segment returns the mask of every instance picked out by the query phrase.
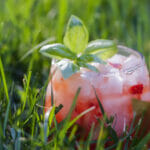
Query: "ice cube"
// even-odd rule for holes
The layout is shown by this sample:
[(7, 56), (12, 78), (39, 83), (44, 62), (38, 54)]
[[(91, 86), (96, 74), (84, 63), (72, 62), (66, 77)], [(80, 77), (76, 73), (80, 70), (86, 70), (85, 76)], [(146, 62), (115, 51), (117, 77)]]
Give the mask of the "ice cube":
[(99, 85), (99, 82), (102, 77), (101, 78), (101, 73), (93, 72), (94, 71), (91, 71), (87, 72), (83, 72), (81, 75), (82, 78), (88, 82), (91, 86), (96, 87)]
[(103, 67), (104, 70), (99, 71), (101, 72), (100, 73), (92, 72), (93, 71), (89, 72), (82, 73), (82, 77), (88, 81), (86, 82), (90, 82), (90, 83), (94, 88), (98, 89), (101, 94), (103, 95), (107, 95), (108, 93), (115, 94), (121, 94), (123, 90), (123, 80), (118, 69), (111, 67), (113, 66), (107, 65)]
[(137, 78), (138, 83), (141, 83), (145, 85), (149, 85), (149, 76), (148, 71), (146, 67), (146, 65), (142, 66), (141, 67), (137, 69), (135, 73), (136, 73), (136, 78), (137, 76), (136, 80)]
[(138, 84), (136, 77), (136, 74), (134, 73), (129, 75), (127, 74), (122, 73), (122, 75), (124, 87), (128, 89), (129, 87), (134, 85)]
[(130, 55), (124, 62), (122, 68), (125, 73), (130, 74), (134, 72), (138, 67), (139, 69), (139, 67), (144, 65), (142, 60), (139, 58), (133, 55)]
[(122, 68), (121, 73), (124, 80), (125, 85), (129, 85), (130, 86), (138, 84), (141, 84), (139, 83), (146, 85), (148, 82), (148, 77), (147, 73), (148, 74), (145, 64), (143, 60), (133, 55), (130, 55), (124, 62)]
[(104, 74), (109, 72), (110, 68), (111, 68), (113, 67), (108, 64), (104, 64), (94, 63), (90, 63), (97, 68), (101, 74)]
[(107, 61), (111, 63), (118, 64), (123, 64), (124, 60), (125, 62), (126, 57), (122, 55), (118, 54), (115, 55), (109, 59)]
[[(102, 95), (117, 94), (121, 94), (123, 90), (123, 81), (122, 77), (121, 77), (119, 72), (114, 72), (116, 73), (111, 73), (106, 75), (106, 77), (104, 75), (103, 78), (99, 83), (99, 90), (101, 91)], [(105, 78), (107, 77), (107, 81)]]
[(126, 85), (130, 85), (130, 86), (138, 84), (148, 85), (149, 83), (149, 78), (147, 70), (145, 66), (142, 66), (140, 67), (135, 70), (134, 71), (132, 74), (127, 74), (123, 73), (123, 75), (124, 81)]
[[(92, 77), (89, 73), (88, 78), (87, 78), (84, 77), (83, 79), (83, 73), (79, 74), (81, 73), (77, 73), (73, 75), (69, 78), (65, 80), (67, 81), (66, 82), (69, 92), (69, 93), (74, 94), (75, 94), (75, 93), (79, 87), (80, 89), (81, 87), (80, 96), (84, 96), (92, 98), (94, 97), (94, 94), (92, 86), (89, 81), (92, 80)], [(88, 71), (84, 73), (85, 76), (87, 77)]]

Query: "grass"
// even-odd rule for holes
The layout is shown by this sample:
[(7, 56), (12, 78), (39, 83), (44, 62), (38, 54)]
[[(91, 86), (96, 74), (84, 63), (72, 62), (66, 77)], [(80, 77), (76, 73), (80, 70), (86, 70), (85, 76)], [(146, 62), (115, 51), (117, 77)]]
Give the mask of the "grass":
[[(0, 0), (0, 149), (10, 150), (13, 149), (17, 150), (32, 149), (68, 149), (73, 150), (75, 147), (81, 150), (84, 149), (88, 150), (91, 142), (97, 142), (95, 141), (91, 141), (94, 125), (88, 137), (87, 141), (77, 141), (75, 135), (77, 131), (77, 126), (72, 126), (70, 136), (66, 136), (68, 125), (65, 121), (60, 124), (57, 124), (55, 116), (55, 107), (53, 107), (48, 120), (44, 119), (44, 108), (39, 106), (44, 106), (45, 96), (45, 92), (48, 82), (49, 68), (51, 64), (50, 60), (42, 56), (38, 53), (39, 47), (46, 43), (61, 42), (63, 36), (67, 21), (71, 14), (79, 16), (85, 23), (90, 33), (90, 40), (101, 38), (115, 39), (120, 44), (139, 50), (145, 57), (149, 70), (150, 68), (150, 19), (150, 0), (138, 0), (134, 1), (128, 0), (76, 0), (25, 0)], [(147, 149), (145, 143), (150, 140), (150, 136), (149, 134), (144, 138), (135, 139), (132, 147), (124, 146), (123, 141), (126, 139), (130, 140), (130, 135), (127, 134), (123, 137), (118, 139), (113, 147), (107, 147), (107, 149), (113, 149), (114, 146), (116, 150), (127, 149), (138, 149), (136, 150)], [(96, 149), (104, 149), (103, 146), (108, 137), (107, 133), (107, 129), (103, 129), (99, 136)], [(102, 129), (103, 127), (103, 122), (100, 122)], [(52, 119), (55, 124), (52, 125)], [(59, 136), (60, 132), (63, 136)], [(46, 139), (50, 137), (50, 141)], [(52, 126), (51, 130), (48, 129)]]

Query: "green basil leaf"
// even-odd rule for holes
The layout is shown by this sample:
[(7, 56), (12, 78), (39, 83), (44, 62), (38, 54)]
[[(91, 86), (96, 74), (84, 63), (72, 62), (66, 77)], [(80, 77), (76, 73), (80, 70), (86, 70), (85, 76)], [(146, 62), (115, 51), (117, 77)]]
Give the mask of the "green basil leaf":
[(117, 46), (115, 42), (111, 40), (100, 39), (98, 40), (97, 40), (90, 42), (85, 50), (85, 53), (89, 53), (94, 54), (104, 60), (105, 60), (111, 57), (115, 54), (117, 53)]
[(51, 44), (43, 46), (40, 50), (41, 53), (46, 56), (54, 58), (52, 57), (54, 57), (58, 59), (65, 58), (70, 59), (72, 60), (76, 58), (76, 54), (75, 54), (72, 52), (66, 47), (62, 44), (57, 43), (55, 44)]
[(68, 78), (75, 73), (80, 69), (79, 66), (78, 66), (75, 64), (67, 60), (62, 60), (58, 62), (57, 65), (60, 69), (64, 78), (64, 79)]
[(64, 44), (74, 52), (77, 54), (81, 53), (82, 52), (83, 52), (86, 47), (88, 43), (88, 36), (89, 38), (88, 32), (85, 26), (81, 20), (77, 17), (75, 16), (71, 16), (71, 18), (69, 20), (66, 31), (64, 38)]
[(95, 55), (91, 54), (84, 54), (77, 58), (78, 61), (88, 63), (92, 62), (96, 62), (101, 64), (105, 64), (105, 62), (101, 59)]
[(77, 62), (78, 66), (86, 68), (91, 70), (95, 72), (99, 72), (99, 71), (96, 67), (91, 65), (87, 63), (84, 63), (79, 61)]

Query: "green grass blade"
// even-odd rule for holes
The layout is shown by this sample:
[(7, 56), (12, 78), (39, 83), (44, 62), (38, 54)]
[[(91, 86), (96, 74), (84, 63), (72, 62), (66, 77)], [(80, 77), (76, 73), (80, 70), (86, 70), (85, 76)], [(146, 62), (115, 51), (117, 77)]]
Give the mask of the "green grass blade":
[(76, 124), (74, 127), (73, 125), (73, 128), (69, 136), (69, 141), (71, 142), (76, 135), (75, 134), (78, 128)]
[(67, 128), (69, 129), (75, 122), (83, 116), (91, 111), (92, 111), (96, 108), (95, 107), (94, 105), (93, 107), (91, 107), (87, 109), (81, 113), (75, 118), (69, 122), (69, 124)]
[(31, 80), (31, 76), (32, 72), (30, 71), (29, 71), (27, 79), (27, 82), (25, 94), (25, 98), (23, 104), (22, 112), (23, 112), (26, 104), (28, 94), (30, 81)]
[(22, 61), (33, 53), (38, 49), (46, 44), (50, 43), (55, 41), (55, 38), (53, 37), (51, 38), (50, 38), (40, 43), (34, 47), (32, 49), (28, 50), (28, 52), (21, 57), (19, 61)]
[(85, 150), (90, 150), (90, 143), (92, 139), (93, 134), (95, 126), (95, 124), (93, 123), (91, 128), (87, 139), (85, 145)]
[(2, 121), (0, 119), (0, 140), (1, 142), (4, 137), (3, 132), (3, 130)]
[(58, 4), (57, 2), (58, 6), (58, 14), (59, 12), (58, 16), (57, 25), (56, 23), (57, 27), (56, 25), (57, 35), (57, 40), (58, 42), (62, 41), (63, 29), (64, 29), (65, 19), (67, 14), (68, 6), (68, 0), (58, 0)]
[(8, 120), (9, 113), (10, 107), (11, 102), (9, 100), (9, 103), (8, 103), (5, 116), (3, 128), (3, 133), (5, 137), (6, 128)]
[(54, 99), (53, 90), (52, 81), (51, 84), (51, 104), (53, 107), (54, 103)]
[(102, 148), (103, 150), (102, 146), (103, 148), (103, 143), (102, 143), (105, 132), (104, 134), (105, 130), (104, 132), (104, 123), (102, 121), (100, 125), (100, 130), (99, 134), (96, 145), (96, 150), (98, 150)]
[(76, 105), (76, 102), (80, 92), (81, 88), (78, 88), (77, 92), (76, 93), (71, 107), (67, 117), (66, 119), (66, 123), (68, 123), (71, 117), (71, 115)]
[[(130, 135), (132, 134), (134, 129), (134, 125), (136, 114), (133, 114), (133, 119), (131, 123), (131, 125), (129, 131), (129, 135)], [(126, 140), (125, 147), (124, 145), (124, 150), (128, 150), (128, 145), (130, 140), (130, 136), (129, 136)]]
[(17, 136), (17, 137), (15, 141), (15, 150), (21, 150), (21, 143), (20, 139), (21, 135), (21, 131), (19, 130), (18, 129)]
[(95, 94), (97, 100), (101, 111), (104, 117), (105, 113), (104, 108), (103, 109), (102, 103), (101, 103), (99, 98), (94, 87), (93, 87)]
[(122, 150), (122, 142), (120, 141), (119, 140), (118, 145), (116, 149), (117, 150)]
[(61, 130), (59, 134), (60, 140), (60, 145), (64, 144), (63, 143), (63, 141), (69, 126), (69, 122), (71, 117), (71, 115), (75, 107), (78, 96), (80, 92), (81, 88), (78, 88), (78, 89), (75, 95), (72, 105), (68, 114), (65, 121), (63, 129)]
[(36, 125), (35, 126), (36, 117), (35, 113), (36, 113), (34, 110), (32, 119), (31, 132), (31, 138), (35, 137), (34, 136), (35, 129)]
[(4, 70), (1, 58), (0, 59), (0, 68), (1, 76), (3, 81), (4, 89), (6, 97), (7, 103), (9, 103), (9, 97), (7, 85), (6, 81), (5, 76)]
[(10, 103), (8, 91), (6, 82), (5, 75), (2, 62), (0, 57), (0, 69), (3, 82), (4, 86), (5, 96), (6, 94), (7, 106), (5, 116), (3, 128), (3, 133), (5, 137), (5, 132), (8, 120), (9, 113), (10, 107)]
[(148, 133), (139, 143), (134, 149), (135, 150), (142, 150), (142, 149), (145, 145), (146, 144), (150, 141), (150, 133)]
[[(55, 111), (55, 107), (53, 106), (52, 108), (51, 106), (45, 114), (44, 128), (44, 141), (46, 144), (48, 135), (49, 131), (48, 133), (49, 128), (51, 125), (52, 121), (54, 117)], [(50, 125), (49, 126), (49, 124), (50, 124)]]

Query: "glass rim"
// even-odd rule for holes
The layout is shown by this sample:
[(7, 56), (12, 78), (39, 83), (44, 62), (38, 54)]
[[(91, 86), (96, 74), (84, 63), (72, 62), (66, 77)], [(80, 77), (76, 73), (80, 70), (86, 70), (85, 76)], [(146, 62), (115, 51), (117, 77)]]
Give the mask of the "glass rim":
[(138, 69), (144, 66), (145, 64), (145, 60), (143, 55), (138, 51), (131, 48), (125, 47), (127, 46), (120, 45), (116, 46), (119, 48), (117, 49), (121, 51), (122, 50), (126, 51), (130, 53), (130, 56), (132, 54), (138, 58), (136, 59), (140, 59), (141, 61), (142, 62), (135, 64), (137, 65), (132, 65), (129, 67), (125, 69), (120, 70), (124, 73), (129, 75), (130, 74), (131, 74)]
[(121, 73), (128, 75), (130, 75), (136, 71), (138, 69), (144, 66), (145, 64), (145, 60), (143, 55), (138, 51), (131, 48), (129, 48), (125, 46), (121, 45), (117, 45), (118, 49), (118, 53), (117, 54), (121, 53), (119, 54), (123, 56), (125, 55), (121, 54), (122, 51), (124, 54), (126, 53), (129, 55), (125, 57), (130, 57), (128, 56), (133, 55), (137, 57), (137, 59), (138, 59), (142, 60), (138, 63), (130, 66), (126, 68), (124, 68), (118, 69), (118, 71), (116, 70), (104, 73), (100, 72), (98, 73), (101, 75), (105, 77), (113, 76)]
[[(137, 56), (141, 57), (142, 61), (144, 58), (145, 57), (141, 54), (143, 53), (141, 53), (137, 50), (135, 50), (131, 48), (127, 47), (123, 45), (117, 45), (118, 49), (118, 50), (123, 49), (126, 51), (127, 51)], [(144, 59), (144, 61), (145, 61), (145, 60)]]

